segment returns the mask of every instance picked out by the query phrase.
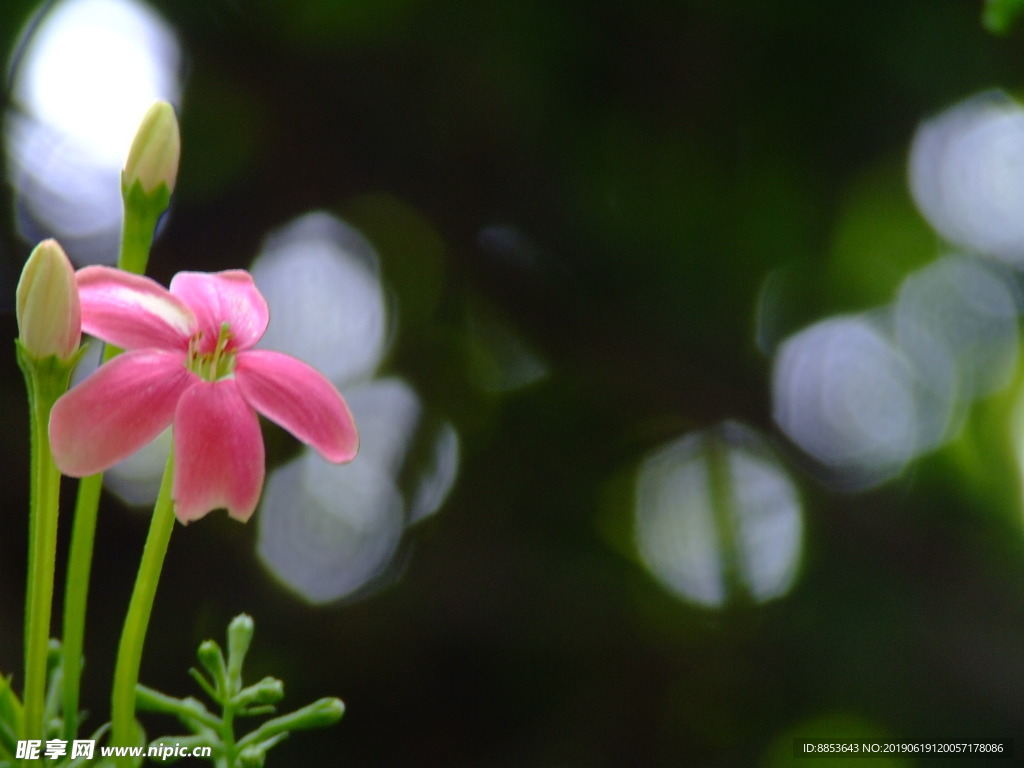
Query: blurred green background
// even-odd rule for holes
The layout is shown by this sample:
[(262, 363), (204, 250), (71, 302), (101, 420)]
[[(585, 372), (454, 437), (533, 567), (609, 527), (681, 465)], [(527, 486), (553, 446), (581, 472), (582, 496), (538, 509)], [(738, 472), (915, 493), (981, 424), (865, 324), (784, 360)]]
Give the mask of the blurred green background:
[[(418, 392), (428, 413), (453, 425), (460, 443), (457, 479), (439, 511), (407, 529), (389, 566), (356, 594), (315, 606), (282, 584), (259, 560), (256, 521), (243, 528), (219, 512), (174, 534), (154, 614), (141, 679), (176, 695), (197, 694), (187, 673), (197, 644), (244, 610), (257, 619), (250, 673), (282, 676), (289, 704), (337, 694), (349, 708), (339, 727), (296, 737), (271, 755), (269, 764), (447, 768), (831, 765), (825, 760), (792, 760), (792, 739), (1016, 740), (1024, 757), (1024, 538), (1006, 389), (974, 406), (957, 438), (870, 490), (848, 493), (822, 482), (772, 420), (772, 352), (782, 337), (827, 316), (890, 302), (904, 277), (943, 254), (939, 238), (914, 208), (906, 181), (907, 153), (920, 121), (987, 87), (1018, 89), (1024, 77), (1024, 36), (985, 33), (977, 0), (865, 0), (861, 2), (658, 0), (635, 2), (408, 0), (170, 0), (149, 3), (178, 38), (183, 161), (172, 210), (153, 252), (150, 274), (165, 282), (177, 270), (246, 267), (267, 235), (313, 209), (329, 211), (360, 231), (374, 247), (395, 325), (377, 375), (401, 376)], [(653, 450), (724, 420), (740, 421), (771, 445), (802, 503), (797, 569), (776, 598), (761, 603), (735, 591), (710, 608), (668, 589), (639, 555), (635, 539), (638, 469)], [(146, 516), (107, 496), (101, 511), (84, 694), (95, 725), (105, 717), (112, 658), (146, 527)], [(2, 367), (3, 528), (0, 537), (0, 670), (19, 669), (28, 473), (22, 386), (12, 353)], [(0, 192), (0, 298), (4, 336), (14, 339), (13, 295), (20, 266), (45, 225), (26, 226), (9, 155), (7, 183)], [(0, 33), (9, 65), (7, 111), (19, 110), (13, 89), (39, 5), (10, 0), (0, 7)], [(296, 454), (288, 438), (268, 432), (275, 464)], [(886, 761), (891, 766), (974, 764), (963, 759)]]

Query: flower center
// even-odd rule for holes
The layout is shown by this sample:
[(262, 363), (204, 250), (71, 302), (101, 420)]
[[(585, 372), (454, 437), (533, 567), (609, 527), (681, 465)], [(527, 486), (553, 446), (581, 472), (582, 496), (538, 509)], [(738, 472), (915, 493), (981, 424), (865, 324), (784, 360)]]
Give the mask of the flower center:
[(190, 339), (186, 362), (186, 368), (206, 381), (215, 382), (232, 374), (235, 366), (235, 351), (227, 348), (233, 337), (226, 322), (221, 327), (217, 341), (212, 351), (202, 352), (203, 342), (203, 335), (201, 330)]

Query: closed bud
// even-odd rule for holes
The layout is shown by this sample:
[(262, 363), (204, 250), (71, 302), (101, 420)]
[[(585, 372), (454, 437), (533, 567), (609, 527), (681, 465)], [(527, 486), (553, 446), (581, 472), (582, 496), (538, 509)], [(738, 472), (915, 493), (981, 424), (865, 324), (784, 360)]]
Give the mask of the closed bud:
[(214, 640), (205, 640), (200, 645), (197, 651), (197, 658), (213, 679), (215, 690), (221, 695), (230, 695), (225, 661), (220, 647)]
[(73, 267), (57, 240), (49, 239), (42, 242), (35, 248), (24, 266), (17, 288), (16, 309), (20, 342), (27, 353), (39, 359), (55, 356), (63, 360), (69, 360), (79, 347), (81, 336), (81, 309)]
[(252, 639), (254, 631), (254, 620), (246, 614), (240, 614), (233, 619), (227, 630), (228, 666), (228, 677), (240, 687), (241, 675), (241, 669)]
[(169, 192), (173, 191), (176, 181), (180, 157), (180, 138), (178, 122), (173, 108), (168, 102), (158, 101), (153, 104), (146, 113), (132, 143), (124, 168), (123, 178), (126, 190), (138, 181), (144, 193), (150, 195), (162, 184), (166, 184)]
[(257, 683), (242, 689), (234, 699), (234, 703), (240, 707), (254, 705), (264, 706), (277, 704), (284, 697), (284, 686), (281, 680), (267, 676)]
[(333, 724), (340, 720), (345, 711), (345, 706), (340, 699), (332, 697), (320, 699), (284, 717), (290, 719), (290, 729), (295, 730), (325, 727)]

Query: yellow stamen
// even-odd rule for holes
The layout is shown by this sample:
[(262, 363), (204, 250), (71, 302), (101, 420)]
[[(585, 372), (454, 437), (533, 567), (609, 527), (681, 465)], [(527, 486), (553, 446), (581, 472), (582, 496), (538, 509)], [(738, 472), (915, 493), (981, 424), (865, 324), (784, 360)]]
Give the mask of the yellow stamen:
[(234, 351), (227, 349), (233, 337), (227, 323), (223, 323), (215, 346), (212, 352), (204, 353), (199, 351), (202, 339), (202, 331), (198, 332), (191, 338), (185, 364), (189, 370), (208, 381), (217, 381), (233, 373), (235, 361)]

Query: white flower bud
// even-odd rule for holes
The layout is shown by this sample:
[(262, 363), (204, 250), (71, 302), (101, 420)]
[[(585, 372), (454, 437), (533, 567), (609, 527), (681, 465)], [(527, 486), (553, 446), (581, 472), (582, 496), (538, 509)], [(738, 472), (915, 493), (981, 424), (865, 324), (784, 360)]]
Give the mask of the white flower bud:
[(74, 269), (57, 240), (49, 239), (38, 244), (24, 266), (17, 288), (16, 309), (20, 340), (25, 350), (35, 358), (57, 357), (67, 361), (79, 347), (81, 336), (81, 310)]
[(167, 185), (169, 191), (174, 191), (180, 159), (180, 138), (178, 122), (173, 108), (168, 102), (158, 101), (151, 106), (143, 118), (131, 146), (124, 168), (124, 180), (127, 189), (137, 181), (147, 195), (153, 193), (162, 183)]

